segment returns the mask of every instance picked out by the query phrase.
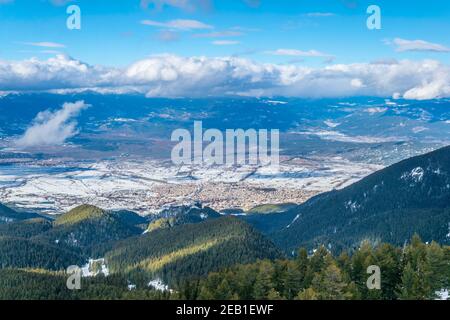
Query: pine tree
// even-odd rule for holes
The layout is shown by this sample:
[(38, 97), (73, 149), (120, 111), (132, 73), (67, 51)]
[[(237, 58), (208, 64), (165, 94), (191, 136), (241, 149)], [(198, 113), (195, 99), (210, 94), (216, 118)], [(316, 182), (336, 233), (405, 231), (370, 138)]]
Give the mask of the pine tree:
[(255, 299), (260, 300), (268, 299), (267, 298), (269, 292), (273, 287), (272, 277), (273, 269), (272, 263), (269, 261), (262, 261), (260, 267), (256, 280), (254, 288), (254, 295)]
[(425, 273), (427, 283), (429, 283), (431, 288), (430, 289), (431, 291), (430, 298), (433, 298), (437, 295), (434, 293), (443, 289), (447, 288), (448, 282), (448, 271), (446, 275), (446, 270), (450, 269), (449, 265), (450, 261), (445, 261), (445, 254), (444, 250), (436, 242), (432, 242), (427, 248), (426, 262), (427, 264), (426, 275)]
[(268, 293), (267, 295), (267, 299), (270, 300), (283, 300), (282, 295), (281, 297), (280, 293), (273, 288), (271, 288)]
[(217, 288), (216, 292), (215, 293), (214, 298), (218, 300), (229, 300), (233, 297), (233, 293), (227, 279), (223, 279), (222, 281)]
[(305, 248), (301, 248), (298, 253), (296, 260), (297, 267), (301, 274), (304, 276), (308, 267), (309, 263), (308, 254), (306, 249)]
[(304, 263), (306, 266), (306, 270), (305, 275), (303, 281), (303, 288), (309, 288), (312, 284), (312, 282), (317, 273), (319, 273), (326, 265), (326, 257), (329, 256), (329, 253), (324, 246), (320, 246), (308, 260), (309, 261)]
[(412, 300), (421, 299), (421, 295), (418, 291), (420, 286), (418, 277), (416, 272), (409, 262), (405, 267), (403, 271), (401, 279), (401, 283), (399, 287), (399, 298), (403, 300)]
[(284, 289), (284, 296), (289, 300), (294, 298), (299, 292), (302, 288), (303, 276), (299, 270), (298, 271), (297, 265), (291, 262), (287, 266), (284, 277), (283, 285)]
[(373, 250), (371, 244), (367, 241), (363, 241), (359, 249), (353, 254), (351, 261), (352, 266), (350, 275), (351, 279), (356, 285), (361, 295), (362, 299), (370, 298), (369, 291), (367, 287), (367, 280), (369, 275), (367, 273), (367, 269), (370, 265), (374, 265), (375, 260), (373, 256)]
[(429, 277), (430, 271), (430, 266), (427, 260), (427, 247), (416, 233), (412, 239), (410, 244), (404, 250), (403, 262), (405, 266), (402, 273), (402, 278), (399, 297), (402, 299), (426, 299), (431, 296), (433, 292)]
[(316, 291), (312, 288), (308, 288), (306, 289), (305, 289), (298, 294), (295, 299), (298, 300), (319, 300), (319, 296)]
[(380, 244), (376, 249), (373, 254), (374, 258), (374, 264), (380, 267), (381, 275), (381, 290), (371, 290), (369, 293), (369, 297), (376, 299), (383, 299), (392, 300), (396, 298), (396, 291), (399, 284), (401, 280), (401, 267), (402, 269), (401, 260), (401, 254), (400, 250), (388, 244)]
[(312, 287), (317, 294), (320, 299), (325, 300), (341, 300), (345, 299), (345, 291), (346, 285), (342, 278), (342, 275), (340, 270), (335, 263), (330, 263), (325, 269), (318, 273), (316, 275), (312, 282)]

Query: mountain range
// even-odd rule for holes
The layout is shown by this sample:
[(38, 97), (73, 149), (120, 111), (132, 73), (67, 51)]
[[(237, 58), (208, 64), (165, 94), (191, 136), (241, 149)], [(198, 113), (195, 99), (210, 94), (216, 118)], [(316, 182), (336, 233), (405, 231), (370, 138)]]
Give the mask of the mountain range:
[(89, 205), (82, 205), (54, 219), (34, 214), (17, 212), (0, 204), (0, 268), (62, 270), (71, 265), (82, 265), (89, 259), (104, 258), (112, 274), (125, 274), (130, 281), (160, 279), (170, 285), (176, 285), (186, 280), (204, 277), (210, 273), (241, 263), (250, 263), (265, 259), (273, 260), (284, 258), (303, 246), (312, 250), (323, 245), (332, 252), (350, 251), (359, 247), (364, 240), (376, 245), (382, 241), (401, 246), (417, 232), (425, 241), (436, 241), (444, 245), (450, 245), (450, 146), (424, 155), (408, 159), (377, 172), (346, 188), (321, 194), (300, 205), (268, 205), (255, 208), (247, 214), (234, 216), (219, 213), (198, 203), (166, 209), (156, 216), (142, 217), (130, 211), (111, 212)]
[(314, 248), (322, 244), (335, 251), (358, 247), (362, 241), (367, 240), (373, 243), (388, 242), (400, 246), (417, 232), (425, 241), (435, 240), (443, 244), (450, 244), (450, 147), (446, 147), (430, 153), (408, 159), (379, 171), (341, 190), (334, 190), (314, 197), (308, 201), (285, 212), (262, 215), (246, 215), (244, 219), (259, 229), (287, 252), (303, 247)]

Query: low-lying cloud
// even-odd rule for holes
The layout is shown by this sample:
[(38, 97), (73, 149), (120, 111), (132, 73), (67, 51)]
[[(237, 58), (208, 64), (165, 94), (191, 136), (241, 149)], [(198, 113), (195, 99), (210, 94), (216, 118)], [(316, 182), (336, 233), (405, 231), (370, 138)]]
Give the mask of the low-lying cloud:
[(319, 98), (328, 97), (369, 96), (392, 97), (419, 100), (450, 97), (450, 66), (435, 60), (406, 60), (371, 63), (336, 64), (315, 68), (294, 64), (280, 64), (262, 63), (239, 57), (183, 57), (175, 55), (156, 55), (136, 62), (125, 68), (114, 68), (90, 65), (63, 55), (59, 55), (48, 60), (0, 61), (0, 91), (9, 92), (47, 91), (59, 93), (77, 92), (91, 90), (102, 93), (140, 93), (150, 97), (175, 97), (236, 96), (268, 97), (275, 96)]
[(61, 109), (53, 112), (48, 110), (39, 113), (33, 121), (32, 125), (27, 129), (23, 136), (16, 141), (16, 145), (19, 147), (29, 147), (49, 145), (58, 145), (63, 143), (68, 139), (76, 135), (78, 131), (76, 127), (77, 123), (75, 119), (81, 111), (89, 107), (84, 101), (78, 101), (74, 103), (64, 103)]

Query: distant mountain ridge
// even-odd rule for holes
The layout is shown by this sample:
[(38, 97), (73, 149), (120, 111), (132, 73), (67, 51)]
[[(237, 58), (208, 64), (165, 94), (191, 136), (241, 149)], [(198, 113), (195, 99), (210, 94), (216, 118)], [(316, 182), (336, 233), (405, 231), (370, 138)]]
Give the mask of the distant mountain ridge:
[(216, 211), (208, 207), (204, 207), (201, 203), (196, 202), (190, 205), (172, 206), (168, 208), (163, 210), (158, 214), (154, 217), (151, 218), (151, 222), (147, 228), (146, 232), (150, 232), (159, 229), (171, 228), (177, 226), (185, 224), (194, 223), (199, 223), (208, 219), (213, 219), (220, 218), (222, 215)]
[(0, 224), (8, 223), (18, 221), (29, 219), (43, 217), (39, 215), (32, 213), (18, 212), (0, 203)]

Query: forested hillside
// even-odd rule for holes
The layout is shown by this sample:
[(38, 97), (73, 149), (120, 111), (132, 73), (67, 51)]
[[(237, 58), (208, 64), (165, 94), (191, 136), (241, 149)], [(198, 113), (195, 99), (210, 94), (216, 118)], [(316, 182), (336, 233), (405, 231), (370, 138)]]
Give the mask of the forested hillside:
[(67, 280), (67, 276), (62, 273), (49, 272), (44, 270), (16, 270), (6, 269), (0, 271), (0, 300), (106, 300), (149, 299), (153, 300), (158, 299), (168, 299), (171, 293), (152, 290), (151, 288), (129, 290), (127, 279), (119, 275), (113, 275), (106, 277), (101, 276), (90, 278), (83, 278), (80, 290), (68, 290), (66, 284)]
[[(294, 259), (262, 259), (249, 264), (234, 264), (200, 278), (173, 284), (172, 291), (158, 291), (147, 285), (147, 280), (143, 277), (134, 279), (131, 283), (129, 275), (113, 273), (107, 277), (100, 276), (82, 279), (81, 290), (68, 290), (66, 286), (67, 275), (62, 272), (52, 272), (40, 269), (0, 269), (0, 299), (114, 299), (186, 299), (190, 300), (203, 299), (212, 300), (221, 299), (261, 299), (338, 300), (375, 299), (379, 300), (437, 299), (442, 297), (442, 289), (450, 287), (450, 246), (441, 246), (436, 243), (425, 244), (416, 235), (409, 244), (403, 248), (395, 247), (389, 244), (381, 244), (375, 247), (366, 242), (357, 250), (349, 254), (345, 252), (337, 256), (332, 254), (322, 246), (310, 256), (305, 249), (300, 249)], [(381, 290), (368, 290), (366, 283), (368, 278), (367, 267), (373, 265), (379, 266), (381, 273)]]
[(111, 251), (106, 254), (106, 258), (112, 271), (128, 273), (136, 275), (147, 275), (151, 277), (159, 277), (171, 284), (189, 278), (204, 276), (209, 272), (233, 265), (237, 263), (247, 263), (262, 259), (274, 259), (282, 257), (281, 252), (268, 240), (250, 226), (234, 217), (225, 217), (216, 219), (209, 219), (201, 223), (181, 225), (169, 228), (160, 228), (141, 236), (127, 239), (121, 242)]
[[(259, 206), (242, 217), (224, 216), (213, 210), (200, 204), (166, 208), (153, 217), (142, 217), (131, 211), (110, 212), (91, 205), (79, 206), (53, 220), (39, 215), (16, 212), (0, 204), (0, 299), (162, 299), (172, 298), (203, 299), (434, 299), (438, 290), (450, 288), (450, 148), (445, 148), (426, 155), (409, 159), (378, 172), (344, 189), (320, 195), (299, 206), (290, 204)], [(84, 291), (70, 292), (65, 288), (66, 268), (73, 265), (85, 267), (89, 259), (101, 273), (87, 269)], [(381, 267), (381, 290), (367, 290), (367, 268), (370, 264)], [(154, 281), (162, 283), (158, 291), (151, 288)]]
[(79, 252), (62, 247), (61, 247), (56, 244), (47, 243), (42, 241), (13, 237), (6, 237), (0, 236), (0, 268), (39, 268), (51, 270), (63, 270), (72, 265), (83, 265), (85, 260)]
[[(262, 299), (335, 300), (364, 299), (383, 299), (387, 300), (402, 299), (435, 299), (440, 298), (441, 289), (450, 287), (450, 247), (443, 247), (434, 242), (427, 245), (422, 242), (419, 237), (415, 236), (409, 245), (402, 249), (388, 244), (382, 244), (374, 248), (369, 243), (365, 243), (351, 255), (344, 253), (338, 256), (333, 256), (324, 247), (320, 247), (313, 255), (308, 256), (306, 249), (300, 249), (296, 258), (292, 260), (279, 260), (275, 261), (263, 260), (253, 264), (233, 266), (216, 273), (211, 273), (206, 279), (185, 284), (180, 291), (181, 298), (192, 299), (241, 299), (245, 300)], [(372, 265), (380, 266), (381, 276), (381, 290), (369, 290), (366, 284), (368, 277), (367, 268)]]
[(59, 246), (81, 251), (86, 257), (100, 256), (114, 245), (115, 241), (127, 238), (142, 233), (142, 229), (125, 221), (116, 214), (101, 209), (93, 206), (84, 205), (78, 207), (59, 217), (54, 221), (52, 229), (36, 237), (38, 240), (50, 243), (57, 243)]
[(52, 222), (48, 220), (40, 218), (35, 218), (37, 219), (32, 219), (20, 221), (13, 222), (6, 224), (0, 224), (0, 236), (7, 236), (25, 238), (30, 238), (45, 232), (52, 228)]
[[(287, 213), (286, 217), (293, 218), (290, 222), (277, 231), (272, 230), (271, 236), (278, 245), (288, 251), (304, 246), (311, 248), (323, 244), (335, 251), (358, 246), (362, 240), (368, 240), (374, 243), (385, 242), (401, 245), (416, 232), (427, 241), (435, 240), (443, 244), (450, 244), (450, 146), (431, 153), (409, 159), (377, 172), (342, 190), (329, 192), (318, 196), (301, 205), (296, 209)], [(273, 219), (278, 218), (273, 214)]]

